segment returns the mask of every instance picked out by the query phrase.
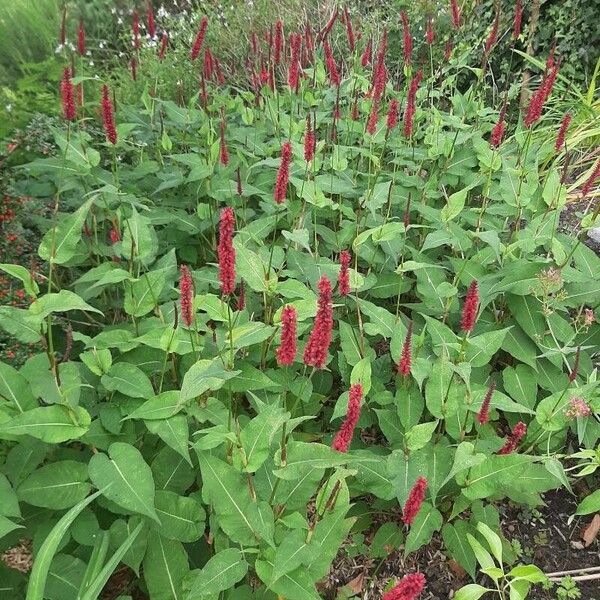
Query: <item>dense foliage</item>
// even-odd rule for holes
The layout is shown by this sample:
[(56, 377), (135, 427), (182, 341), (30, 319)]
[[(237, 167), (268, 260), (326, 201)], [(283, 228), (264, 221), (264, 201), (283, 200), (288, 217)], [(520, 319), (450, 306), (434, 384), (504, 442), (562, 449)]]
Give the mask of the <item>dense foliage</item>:
[[(0, 438), (6, 454), (0, 466), (0, 543), (5, 550), (24, 538), (33, 539), (34, 567), (26, 578), (0, 565), (0, 575), (15, 598), (27, 584), (27, 599), (94, 599), (121, 562), (135, 573), (134, 583), (153, 600), (210, 597), (315, 599), (333, 593), (324, 580), (349, 535), (373, 530), (372, 557), (384, 558), (390, 546), (411, 555), (440, 534), (446, 551), (474, 580), (454, 598), (526, 598), (531, 584), (546, 580), (537, 566), (521, 564), (501, 530), (497, 503), (505, 499), (535, 507), (546, 490), (572, 486), (561, 459), (574, 450), (594, 451), (600, 438), (600, 397), (594, 359), (599, 345), (600, 258), (580, 241), (598, 216), (598, 207), (584, 215), (579, 236), (559, 229), (559, 217), (568, 197), (593, 200), (599, 161), (570, 175), (569, 122), (559, 134), (557, 115), (544, 113), (551, 95), (562, 87), (557, 57), (550, 57), (523, 114), (509, 122), (507, 102), (518, 116), (516, 89), (494, 89), (486, 64), (497, 42), (492, 37), (474, 70), (438, 36), (429, 42), (446, 47), (446, 60), (419, 64), (408, 50), (411, 34), (405, 17), (403, 69), (386, 69), (386, 36), (352, 38), (350, 17), (342, 10), (328, 25), (349, 35), (343, 57), (324, 22), (293, 33), (280, 22), (251, 41), (247, 57), (247, 89), (228, 84), (228, 71), (208, 50), (204, 19), (186, 23), (193, 35), (163, 42), (160, 28), (149, 42), (135, 35), (130, 65), (100, 82), (80, 55), (65, 63), (61, 83), (63, 121), (52, 130), (57, 153), (37, 157), (19, 170), (18, 187), (53, 204), (38, 251), (43, 267), (2, 264), (0, 268), (22, 286), (30, 306), (0, 306), (0, 326), (21, 344), (35, 344), (36, 352), (18, 369), (0, 362)], [(389, 583), (386, 599), (415, 599), (425, 582), (419, 573)], [(600, 510), (597, 491), (579, 504), (580, 515)]]

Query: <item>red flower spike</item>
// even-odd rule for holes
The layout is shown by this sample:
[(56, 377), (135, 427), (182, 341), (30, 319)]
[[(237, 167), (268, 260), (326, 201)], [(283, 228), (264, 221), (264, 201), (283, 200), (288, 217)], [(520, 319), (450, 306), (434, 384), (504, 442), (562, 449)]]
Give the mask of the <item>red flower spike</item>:
[(400, 360), (398, 366), (398, 373), (405, 378), (410, 375), (412, 360), (412, 347), (411, 349), (413, 330), (413, 322), (410, 320), (402, 349)]
[(499, 12), (497, 9), (495, 16), (492, 26), (491, 30), (486, 41), (485, 48), (485, 54), (488, 55), (493, 47), (496, 43), (498, 38), (499, 18)]
[(360, 417), (361, 405), (363, 394), (362, 384), (358, 383), (350, 386), (347, 414), (340, 428), (336, 434), (332, 442), (332, 448), (337, 451), (345, 453), (348, 451), (357, 424)]
[(427, 486), (427, 480), (423, 477), (418, 477), (409, 494), (403, 509), (402, 519), (405, 524), (411, 525), (420, 510), (425, 497), (425, 494)]
[(282, 204), (286, 198), (287, 189), (289, 178), (289, 171), (291, 160), (292, 151), (290, 142), (286, 141), (282, 146), (281, 151), (281, 161), (277, 176), (274, 192), (274, 199), (277, 204)]
[(522, 0), (516, 0), (515, 9), (515, 13), (513, 25), (513, 33), (512, 35), (515, 40), (520, 36), (521, 31), (522, 17), (523, 13)]
[(117, 143), (117, 133), (115, 125), (113, 106), (110, 98), (108, 86), (103, 85), (102, 90), (102, 98), (101, 105), (104, 128), (107, 140), (114, 145)]
[(340, 10), (336, 7), (332, 13), (327, 23), (321, 32), (319, 33), (318, 38), (322, 40), (326, 40), (326, 39), (333, 27), (337, 19)]
[(130, 65), (131, 73), (133, 81), (137, 81), (137, 61), (135, 57), (132, 57), (130, 61)]
[(133, 44), (135, 49), (139, 49), (140, 45), (140, 33), (139, 16), (137, 10), (134, 9), (132, 16), (132, 24), (133, 40)]
[(524, 124), (526, 128), (529, 128), (537, 122), (541, 117), (544, 105), (551, 94), (554, 83), (558, 73), (558, 64), (554, 64), (545, 74), (541, 84), (537, 91), (532, 95), (526, 116), (525, 115)]
[(200, 53), (205, 37), (208, 24), (208, 20), (207, 16), (203, 16), (201, 20), (199, 30), (197, 34), (191, 50), (190, 56), (192, 61), (195, 61), (198, 57)]
[(410, 25), (408, 15), (405, 11), (401, 11), (400, 15), (402, 23), (403, 29), (403, 53), (404, 63), (406, 66), (410, 65), (411, 61), (413, 47), (413, 43), (410, 30)]
[(600, 175), (600, 160), (598, 160), (590, 176), (585, 183), (582, 188), (582, 199), (588, 196), (594, 185), (596, 180)]
[(344, 18), (346, 29), (346, 33), (349, 47), (351, 52), (354, 52), (355, 48), (355, 37), (352, 23), (349, 12), (347, 6), (344, 6)]
[(290, 41), (291, 53), (289, 70), (288, 75), (288, 84), (292, 92), (295, 91), (299, 84), (300, 62), (300, 54), (302, 41), (302, 37), (300, 33), (290, 35)]
[(350, 286), (349, 271), (349, 267), (351, 260), (351, 255), (347, 250), (343, 250), (340, 254), (339, 261), (340, 259), (340, 269), (338, 277), (338, 290), (341, 296), (345, 296), (349, 295), (351, 290)]
[(512, 432), (506, 440), (504, 445), (498, 452), (499, 455), (505, 455), (510, 454), (516, 450), (520, 442), (525, 435), (527, 431), (527, 426), (522, 422), (518, 422), (515, 426)]
[(71, 79), (71, 71), (68, 67), (63, 70), (63, 77), (60, 86), (63, 112), (64, 118), (68, 121), (74, 121), (76, 118), (76, 108), (74, 98), (74, 88)]
[(340, 77), (336, 62), (330, 45), (327, 39), (326, 39), (323, 44), (325, 59), (326, 64), (331, 85), (336, 86), (340, 86)]
[(151, 39), (154, 39), (156, 35), (156, 30), (155, 19), (153, 10), (151, 0), (148, 0), (147, 5), (147, 21), (148, 33)]
[(379, 109), (380, 103), (378, 98), (374, 98), (372, 103), (371, 110), (367, 124), (367, 132), (373, 136), (376, 132), (379, 115)]
[(274, 46), (274, 62), (276, 66), (280, 63), (283, 50), (284, 41), (283, 24), (282, 20), (277, 20), (275, 27)]
[(495, 381), (492, 381), (489, 386), (487, 391), (484, 397), (480, 410), (477, 416), (477, 420), (481, 426), (489, 421), (489, 412), (491, 400), (493, 396), (496, 386)]
[(312, 128), (310, 114), (307, 114), (306, 123), (306, 127), (304, 139), (304, 158), (307, 163), (311, 161), (314, 157), (316, 140), (315, 139), (315, 133)]
[(434, 42), (435, 38), (435, 34), (433, 22), (433, 19), (430, 15), (428, 18), (426, 30), (426, 43), (431, 46)]
[(233, 245), (233, 236), (235, 225), (235, 217), (233, 208), (227, 207), (221, 211), (218, 249), (219, 277), (221, 285), (221, 290), (223, 295), (230, 295), (234, 293), (235, 287), (235, 258), (236, 254)]
[(394, 587), (382, 596), (382, 600), (416, 600), (423, 590), (425, 586), (426, 582), (425, 576), (420, 573), (407, 574), (395, 587)]
[(388, 135), (396, 126), (398, 122), (399, 114), (399, 101), (395, 98), (390, 101), (388, 112), (386, 126)]
[(405, 137), (409, 138), (412, 137), (414, 116), (416, 109), (416, 96), (422, 77), (422, 71), (419, 70), (412, 79), (410, 83), (404, 117), (404, 128), (403, 132)]
[(225, 84), (225, 78), (223, 72), (221, 68), (221, 64), (218, 58), (214, 57), (213, 56), (214, 64), (214, 68), (216, 75), (217, 83), (221, 86)]
[(444, 53), (444, 60), (447, 61), (451, 58), (453, 50), (453, 42), (449, 39), (446, 43)]
[(387, 71), (385, 65), (385, 55), (387, 47), (387, 31), (384, 30), (378, 51), (376, 63), (374, 71), (373, 91), (373, 97), (379, 100), (382, 96), (387, 82)]
[(180, 305), (182, 321), (188, 327), (192, 326), (193, 318), (193, 305), (194, 285), (192, 276), (189, 268), (185, 265), (181, 265), (180, 270), (180, 280), (179, 284), (180, 296)]
[(165, 57), (168, 44), (168, 34), (165, 32), (163, 32), (161, 42), (159, 53), (159, 61), (163, 61)]
[(351, 115), (351, 119), (356, 122), (359, 118), (358, 99), (357, 96), (356, 98), (355, 96), (354, 101), (352, 106)]
[(369, 37), (367, 44), (361, 56), (361, 64), (364, 69), (369, 63), (370, 64), (372, 60), (372, 39), (373, 38)]
[(555, 145), (555, 152), (560, 152), (564, 146), (566, 134), (572, 119), (571, 113), (565, 113), (562, 120), (556, 140)]
[(498, 148), (501, 144), (505, 129), (505, 116), (506, 108), (504, 105), (500, 112), (498, 120), (493, 129), (491, 134), (490, 141), (490, 145), (494, 148)]
[(297, 312), (295, 307), (291, 305), (285, 305), (282, 311), (281, 316), (282, 329), (280, 345), (276, 353), (277, 362), (281, 366), (289, 366), (293, 364), (295, 360), (297, 352)]
[(80, 56), (84, 56), (86, 52), (86, 43), (85, 28), (83, 19), (80, 19), (79, 27), (78, 32), (78, 52)]
[(239, 165), (238, 166), (236, 172), (236, 182), (237, 190), (236, 190), (238, 195), (241, 196), (243, 195), (243, 189), (242, 184), (241, 173)]
[(476, 280), (473, 280), (469, 286), (463, 307), (461, 322), (461, 329), (466, 333), (470, 333), (475, 325), (479, 304), (479, 300), (478, 285)]
[(113, 225), (109, 233), (109, 237), (111, 242), (113, 245), (121, 241), (121, 236), (118, 228), (113, 224)]
[(456, 29), (460, 28), (461, 22), (461, 13), (458, 4), (457, 0), (450, 0), (451, 13), (452, 23), (454, 28)]
[(224, 112), (222, 112), (220, 127), (220, 162), (222, 166), (227, 166), (229, 161), (229, 155), (226, 142), (225, 135), (226, 124), (225, 119)]
[(579, 368), (580, 360), (580, 354), (581, 350), (580, 346), (578, 346), (576, 352), (574, 363), (569, 375), (569, 383), (571, 383), (576, 380)]
[(204, 52), (203, 69), (203, 75), (206, 80), (210, 80), (212, 78), (214, 67), (214, 63), (212, 54), (210, 48), (206, 47)]
[(319, 281), (319, 294), (317, 310), (314, 325), (303, 353), (303, 362), (308, 366), (313, 366), (318, 369), (323, 368), (327, 359), (328, 350), (332, 339), (333, 323), (333, 316), (332, 293), (331, 282), (324, 274)]

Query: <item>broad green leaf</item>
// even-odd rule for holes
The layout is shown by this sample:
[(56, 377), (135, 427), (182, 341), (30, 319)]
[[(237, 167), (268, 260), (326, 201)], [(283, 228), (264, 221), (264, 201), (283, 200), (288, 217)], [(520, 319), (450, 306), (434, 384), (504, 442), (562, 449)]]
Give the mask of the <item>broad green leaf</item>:
[(412, 552), (417, 550), (430, 541), (435, 531), (439, 531), (442, 526), (443, 520), (441, 513), (428, 503), (425, 502), (411, 525), (410, 530), (407, 536), (405, 546), (405, 556)]
[(0, 515), (8, 517), (20, 517), (21, 515), (17, 495), (7, 477), (2, 473), (0, 473)]
[(584, 498), (577, 507), (576, 514), (579, 515), (585, 515), (600, 511), (600, 490), (597, 490), (592, 493)]
[(29, 435), (51, 444), (56, 444), (81, 437), (87, 431), (91, 421), (89, 413), (81, 407), (76, 407), (72, 410), (63, 406), (56, 405), (36, 408), (25, 412), (10, 420), (0, 424), (0, 438), (4, 435), (16, 436)]
[(150, 399), (145, 402), (126, 417), (128, 419), (160, 420), (169, 418), (177, 414), (186, 404), (180, 402), (180, 393), (176, 390), (171, 390), (160, 394)]
[(124, 230), (122, 244), (122, 252), (124, 257), (128, 259), (133, 259), (140, 262), (145, 265), (151, 264), (156, 255), (158, 248), (158, 242), (156, 234), (149, 218), (139, 214), (135, 207), (132, 207), (132, 216), (124, 220)]
[(219, 525), (223, 530), (233, 541), (246, 545), (256, 545), (258, 541), (258, 535), (249, 519), (248, 514), (250, 499), (246, 477), (237, 471), (231, 466), (205, 452), (198, 451), (199, 462), (203, 480), (202, 493), (204, 501), (212, 506), (218, 518)]
[(259, 256), (254, 252), (245, 246), (237, 236), (234, 240), (234, 247), (236, 251), (236, 268), (237, 276), (243, 279), (251, 289), (257, 292), (264, 292), (267, 290), (266, 273), (266, 266)]
[(318, 469), (323, 470), (327, 468), (343, 465), (348, 459), (340, 453), (333, 450), (328, 446), (316, 443), (292, 442), (291, 439), (288, 445), (288, 451), (286, 465), (275, 471), (275, 476), (288, 480), (294, 480), (301, 476), (305, 468)]
[(39, 319), (44, 319), (51, 314), (78, 310), (92, 312), (102, 314), (102, 312), (86, 303), (80, 296), (68, 290), (62, 290), (56, 293), (45, 294), (32, 303), (29, 309), (31, 315)]
[(109, 370), (101, 379), (102, 384), (110, 391), (117, 391), (129, 397), (149, 399), (154, 396), (154, 391), (151, 383), (148, 377), (140, 368), (133, 364), (126, 362), (120, 362), (112, 365)]
[(15, 530), (24, 526), (13, 522), (5, 516), (0, 515), (0, 539), (9, 533)]
[(198, 360), (186, 373), (182, 382), (180, 402), (185, 402), (201, 395), (210, 390), (215, 391), (221, 388), (227, 380), (234, 378), (239, 374), (239, 371), (226, 371), (223, 366), (222, 362), (217, 359), (212, 360)]
[(39, 246), (38, 252), (41, 258), (46, 261), (58, 264), (63, 264), (72, 259), (75, 255), (77, 246), (81, 238), (82, 228), (90, 208), (93, 203), (93, 198), (84, 203), (73, 213), (65, 216), (61, 215), (56, 226), (49, 230), (44, 236)]
[[(127, 547), (120, 560), (128, 566), (139, 576), (139, 568), (146, 552), (148, 540), (150, 533), (148, 525), (149, 522), (142, 517), (136, 515), (131, 517), (126, 521), (121, 519), (114, 520), (109, 529), (110, 539), (110, 550), (113, 555), (126, 545)], [(133, 538), (132, 544), (127, 545), (127, 541)], [(141, 525), (140, 532), (134, 536), (134, 534)]]
[(232, 590), (237, 582), (244, 578), (248, 570), (248, 564), (239, 549), (229, 548), (219, 552), (212, 556), (200, 571), (193, 571), (185, 578), (184, 587), (188, 590), (185, 596), (185, 600), (201, 600), (208, 595), (218, 594), (223, 591)]
[(87, 464), (70, 460), (64, 460), (50, 463), (36, 470), (16, 488), (19, 499), (31, 505), (59, 510), (69, 508), (84, 499), (89, 493), (91, 486), (88, 482), (88, 471)]
[(185, 596), (182, 589), (184, 579), (189, 572), (188, 555), (183, 545), (178, 541), (166, 539), (159, 535), (152, 535), (149, 539), (148, 546), (143, 563), (144, 578), (152, 600), (183, 600)]
[(257, 560), (255, 564), (256, 573), (263, 582), (268, 585), (271, 590), (280, 596), (289, 598), (295, 600), (322, 600), (316, 590), (313, 581), (304, 568), (299, 568), (292, 572), (285, 574), (271, 585), (269, 583), (272, 578), (273, 562), (268, 560)]
[(35, 297), (39, 292), (38, 284), (32, 276), (31, 272), (23, 266), (15, 264), (0, 264), (0, 269), (10, 275), (20, 280), (23, 284), (25, 290), (30, 296)]
[(10, 402), (21, 413), (36, 407), (37, 403), (33, 395), (30, 387), (26, 379), (15, 369), (9, 365), (0, 362), (0, 396)]
[(189, 452), (189, 427), (187, 417), (180, 414), (169, 418), (161, 420), (151, 420), (145, 422), (148, 430), (158, 436), (169, 446), (185, 458), (190, 465), (192, 464)]
[(205, 512), (201, 504), (195, 498), (182, 496), (170, 491), (162, 490), (155, 493), (155, 506), (161, 525), (152, 524), (152, 528), (165, 538), (172, 539), (187, 543), (195, 542), (202, 536), (205, 526)]
[(363, 358), (353, 367), (350, 380), (351, 385), (359, 383), (362, 385), (363, 397), (366, 397), (371, 388), (371, 360), (368, 358)]
[(314, 550), (310, 544), (306, 542), (306, 532), (303, 530), (293, 530), (286, 534), (286, 535), (278, 546), (275, 554), (270, 584), (274, 583), (285, 574), (295, 570), (303, 563), (309, 562)]
[(150, 467), (146, 464), (139, 450), (130, 444), (115, 441), (108, 449), (109, 456), (103, 453), (96, 453), (89, 462), (89, 472), (90, 478), (95, 486), (104, 490), (103, 494), (110, 500), (127, 510), (143, 514), (159, 522), (154, 505), (155, 486)]
[(476, 560), (475, 555), (467, 539), (467, 532), (475, 536), (475, 529), (464, 521), (459, 520), (452, 524), (448, 523), (443, 526), (442, 533), (444, 544), (453, 559), (457, 561), (474, 580), (476, 572)]
[(488, 592), (494, 592), (494, 590), (487, 588), (477, 584), (469, 584), (464, 586), (457, 591), (454, 597), (454, 600), (479, 600), (482, 596)]

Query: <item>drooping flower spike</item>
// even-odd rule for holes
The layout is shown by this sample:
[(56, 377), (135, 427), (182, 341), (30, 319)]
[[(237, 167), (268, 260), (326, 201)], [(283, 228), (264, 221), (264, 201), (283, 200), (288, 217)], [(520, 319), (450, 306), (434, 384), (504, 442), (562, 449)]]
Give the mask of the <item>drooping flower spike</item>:
[(600, 160), (598, 160), (590, 176), (586, 181), (582, 188), (582, 199), (587, 197), (591, 191), (594, 185), (596, 180), (600, 175)]
[(494, 148), (498, 148), (501, 144), (505, 129), (506, 123), (505, 124), (506, 103), (502, 108), (499, 115), (497, 122), (492, 130), (490, 138), (490, 145)]
[(372, 60), (372, 39), (370, 36), (366, 45), (362, 55), (361, 56), (361, 64), (363, 68), (370, 64)]
[(520, 442), (527, 432), (527, 428), (526, 424), (522, 422), (518, 422), (515, 426), (512, 432), (506, 440), (504, 445), (498, 452), (499, 455), (505, 455), (510, 454), (516, 450)]
[(320, 369), (324, 367), (332, 337), (333, 325), (333, 316), (332, 291), (331, 282), (324, 274), (319, 281), (319, 295), (314, 326), (304, 350), (303, 357), (304, 364)]
[(226, 142), (225, 133), (226, 128), (225, 113), (223, 109), (221, 111), (220, 134), (220, 162), (222, 166), (227, 166), (229, 162), (229, 154)]
[(283, 27), (283, 23), (281, 20), (277, 20), (275, 27), (274, 45), (273, 52), (274, 62), (276, 66), (280, 63), (283, 51), (284, 37)]
[(235, 225), (235, 217), (233, 208), (227, 207), (221, 211), (218, 250), (219, 276), (222, 294), (225, 296), (233, 294), (235, 289), (235, 261), (236, 253), (233, 244), (233, 236)]
[(147, 0), (147, 22), (148, 32), (150, 39), (154, 39), (156, 36), (156, 30), (155, 19), (151, 0)]
[(403, 28), (403, 53), (404, 63), (406, 66), (410, 65), (411, 61), (413, 45), (408, 14), (403, 10), (400, 14), (401, 19)]
[(333, 52), (328, 40), (326, 38), (323, 43), (324, 52), (325, 56), (325, 60), (331, 86), (339, 86), (341, 81), (340, 76), (335, 59), (333, 55)]
[(456, 29), (460, 28), (461, 22), (461, 14), (460, 9), (458, 5), (458, 0), (450, 0), (451, 15), (453, 27)]
[(521, 31), (522, 17), (523, 13), (522, 0), (516, 0), (515, 7), (515, 13), (513, 25), (513, 39), (516, 40), (520, 35)]
[(386, 135), (390, 136), (389, 135), (396, 126), (398, 122), (399, 114), (399, 100), (395, 98), (390, 101), (388, 112), (386, 124)]
[(304, 139), (304, 158), (307, 163), (311, 161), (314, 157), (316, 144), (315, 133), (312, 127), (310, 113), (308, 113), (306, 119), (306, 127)]
[(346, 28), (346, 32), (348, 44), (351, 52), (354, 52), (355, 46), (355, 37), (352, 23), (350, 15), (347, 6), (344, 6), (344, 20)]
[(165, 32), (163, 32), (161, 40), (161, 43), (159, 53), (159, 61), (163, 61), (165, 57), (168, 44), (168, 34)]
[(132, 23), (133, 43), (135, 50), (139, 49), (140, 45), (140, 31), (139, 16), (138, 11), (134, 9), (132, 16)]
[(79, 27), (78, 32), (78, 52), (80, 56), (84, 56), (86, 52), (86, 42), (85, 27), (83, 19), (80, 19)]
[(485, 45), (485, 55), (487, 56), (490, 52), (496, 43), (498, 38), (498, 34), (500, 13), (498, 9), (496, 11), (493, 23)]
[(433, 19), (430, 15), (427, 20), (426, 33), (426, 42), (429, 46), (433, 45), (435, 38), (435, 32), (434, 28)]
[(363, 395), (363, 389), (361, 383), (356, 383), (350, 387), (347, 412), (346, 416), (340, 428), (336, 434), (332, 442), (332, 448), (340, 452), (347, 453), (352, 440), (356, 426), (360, 417), (362, 399)]

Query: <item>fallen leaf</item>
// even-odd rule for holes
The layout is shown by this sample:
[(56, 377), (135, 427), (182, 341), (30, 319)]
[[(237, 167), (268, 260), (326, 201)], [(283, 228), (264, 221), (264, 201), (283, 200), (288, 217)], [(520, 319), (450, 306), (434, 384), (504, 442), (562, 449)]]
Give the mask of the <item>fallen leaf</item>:
[(365, 576), (363, 572), (346, 584), (348, 588), (350, 588), (355, 595), (361, 593), (363, 589), (364, 580)]
[(455, 561), (451, 559), (451, 560), (448, 561), (448, 565), (450, 569), (458, 579), (464, 579), (466, 576), (466, 572), (460, 564)]
[(598, 535), (600, 531), (600, 512), (594, 516), (592, 520), (583, 530), (581, 536), (584, 542), (585, 547), (590, 546), (594, 541)]

